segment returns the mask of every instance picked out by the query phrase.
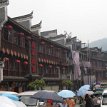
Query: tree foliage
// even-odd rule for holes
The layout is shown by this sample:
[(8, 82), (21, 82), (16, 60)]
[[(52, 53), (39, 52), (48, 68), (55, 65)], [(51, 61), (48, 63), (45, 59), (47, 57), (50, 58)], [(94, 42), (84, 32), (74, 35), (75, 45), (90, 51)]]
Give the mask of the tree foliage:
[(32, 90), (36, 90), (43, 89), (44, 86), (46, 85), (44, 80), (42, 79), (36, 79), (36, 80), (31, 82), (28, 84), (28, 88)]
[(64, 80), (63, 79), (62, 84), (64, 87), (65, 85), (68, 90), (72, 85), (72, 84), (71, 80)]

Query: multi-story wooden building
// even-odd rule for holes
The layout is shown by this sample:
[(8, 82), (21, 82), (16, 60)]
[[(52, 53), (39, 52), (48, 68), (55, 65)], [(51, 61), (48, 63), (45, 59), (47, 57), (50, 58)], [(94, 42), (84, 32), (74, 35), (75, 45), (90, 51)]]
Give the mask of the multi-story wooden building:
[[(38, 78), (43, 78), (46, 82), (47, 85), (51, 87), (46, 87), (53, 89), (58, 90), (60, 85), (60, 89), (61, 87), (61, 80), (63, 79), (67, 79), (67, 73), (69, 72), (67, 58), (67, 54), (69, 50), (68, 48), (43, 37), (42, 38), (39, 34), (39, 29), (41, 25), (41, 22), (38, 24), (31, 26), (30, 24), (30, 20), (32, 17), (32, 13), (29, 14), (15, 18), (13, 18), (7, 17), (5, 21), (5, 18), (3, 21), (5, 22), (2, 24), (1, 31), (1, 40), (0, 45), (1, 43), (0, 54), (0, 60), (4, 62), (3, 75), (3, 80), (1, 83), (1, 88), (4, 88), (8, 90), (13, 89), (11, 90), (18, 91), (22, 91), (22, 89), (25, 90), (30, 80), (34, 80)], [(2, 7), (1, 9), (2, 13), (6, 11), (2, 11)], [(6, 14), (2, 14), (5, 15), (6, 17)]]
[(88, 78), (87, 83), (91, 84), (95, 82), (107, 81), (106, 77), (107, 75), (106, 76), (107, 68), (106, 70), (107, 59), (106, 55), (107, 55), (104, 51), (103, 53), (102, 50), (100, 48), (96, 47), (91, 48), (87, 47), (84, 48), (80, 51), (85, 54), (87, 56), (88, 60), (88, 62), (89, 60), (91, 65), (88, 69), (87, 67), (87, 73), (85, 74), (87, 77)]

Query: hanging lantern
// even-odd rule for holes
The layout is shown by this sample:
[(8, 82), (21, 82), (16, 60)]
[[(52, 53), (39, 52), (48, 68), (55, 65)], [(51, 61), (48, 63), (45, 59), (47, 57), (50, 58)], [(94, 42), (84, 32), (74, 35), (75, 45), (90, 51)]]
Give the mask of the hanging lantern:
[(23, 54), (21, 54), (21, 58), (23, 58)]
[(10, 52), (10, 50), (8, 49), (6, 49), (7, 54), (11, 53)]
[(20, 57), (20, 53), (18, 51), (17, 55), (18, 53), (18, 57)]
[(24, 64), (27, 65), (29, 63), (26, 61), (24, 61)]
[(32, 55), (35, 55), (36, 54), (36, 50), (34, 49), (32, 49), (31, 52)]
[(13, 51), (11, 49), (11, 54), (13, 57)]
[(28, 61), (28, 56), (26, 54), (26, 58)]
[(20, 63), (20, 60), (17, 59), (16, 62), (19, 63)]
[(12, 30), (13, 29), (12, 25), (8, 25), (5, 27), (9, 30)]
[(17, 52), (15, 51), (14, 50), (14, 55), (17, 56)]
[(2, 52), (5, 53), (6, 52), (4, 48), (2, 48)]
[(5, 57), (3, 60), (6, 62), (7, 61), (9, 61), (9, 58)]
[(31, 61), (32, 64), (36, 64), (36, 59), (34, 58), (32, 58)]
[(35, 42), (33, 40), (31, 46), (34, 50), (35, 46)]
[(43, 64), (39, 64), (40, 67), (43, 67)]
[(46, 63), (46, 59), (44, 59), (45, 64)]
[(36, 71), (36, 70), (35, 66), (32, 66), (31, 69), (32, 73), (35, 73)]

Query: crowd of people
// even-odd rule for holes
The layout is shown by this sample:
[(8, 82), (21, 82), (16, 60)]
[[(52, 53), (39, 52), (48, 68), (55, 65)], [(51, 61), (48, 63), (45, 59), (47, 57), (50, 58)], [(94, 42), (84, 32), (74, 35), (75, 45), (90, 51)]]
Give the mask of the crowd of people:
[(76, 104), (74, 100), (75, 99), (69, 98), (66, 99), (65, 98), (63, 103), (55, 103), (50, 99), (45, 102), (43, 107), (75, 107), (75, 103)]
[(81, 97), (77, 97), (64, 99), (64, 102), (62, 103), (55, 103), (50, 99), (45, 102), (43, 107), (75, 107), (77, 104), (81, 107), (100, 107), (100, 100), (98, 96), (96, 96), (87, 94), (83, 97), (79, 96)]
[(83, 97), (79, 97), (79, 99), (80, 107), (100, 107), (100, 98), (98, 96), (86, 94), (84, 98)]

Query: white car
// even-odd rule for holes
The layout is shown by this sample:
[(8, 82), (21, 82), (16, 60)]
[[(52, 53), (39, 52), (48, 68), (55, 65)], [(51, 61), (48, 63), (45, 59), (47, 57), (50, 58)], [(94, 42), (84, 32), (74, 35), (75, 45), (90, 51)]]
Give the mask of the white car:
[(101, 107), (107, 107), (107, 89), (105, 89), (102, 94), (101, 101)]
[(38, 92), (39, 91), (24, 91), (26, 92), (22, 92), (18, 94), (20, 98), (21, 101), (28, 107), (39, 107), (43, 105), (44, 103), (39, 101), (39, 100), (31, 98), (31, 96)]

